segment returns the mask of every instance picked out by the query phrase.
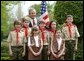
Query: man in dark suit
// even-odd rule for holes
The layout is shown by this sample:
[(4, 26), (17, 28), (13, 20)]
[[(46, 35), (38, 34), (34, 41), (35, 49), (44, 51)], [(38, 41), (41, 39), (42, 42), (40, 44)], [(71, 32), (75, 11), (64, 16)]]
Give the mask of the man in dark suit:
[(38, 22), (39, 22), (36, 16), (36, 10), (34, 8), (30, 8), (29, 11), (29, 15), (26, 16), (26, 18), (29, 22), (29, 27), (34, 27), (32, 26), (36, 25), (38, 26)]

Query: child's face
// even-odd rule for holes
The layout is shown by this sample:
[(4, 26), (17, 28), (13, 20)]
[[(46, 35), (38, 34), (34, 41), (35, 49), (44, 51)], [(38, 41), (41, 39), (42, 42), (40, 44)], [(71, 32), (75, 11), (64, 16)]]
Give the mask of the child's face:
[(59, 37), (61, 36), (61, 30), (57, 30), (56, 32), (56, 36)]
[(33, 32), (34, 34), (38, 34), (39, 33), (39, 29), (34, 29)]
[(17, 25), (15, 25), (16, 30), (17, 29), (21, 29), (21, 25), (19, 24)]
[(44, 22), (43, 24), (42, 22), (40, 25), (41, 28), (44, 28), (45, 26)]
[(28, 27), (29, 24), (28, 21), (24, 21), (23, 24), (23, 26)]
[(67, 23), (73, 22), (73, 18), (72, 17), (68, 17), (66, 20)]
[(56, 28), (56, 24), (57, 23), (53, 22), (52, 21), (51, 28)]

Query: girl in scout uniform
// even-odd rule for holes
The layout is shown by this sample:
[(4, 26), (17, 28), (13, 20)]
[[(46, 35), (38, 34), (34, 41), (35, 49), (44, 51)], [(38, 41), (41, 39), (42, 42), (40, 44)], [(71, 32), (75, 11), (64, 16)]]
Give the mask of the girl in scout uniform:
[(48, 53), (50, 59), (51, 50), (50, 52), (50, 48), (51, 42), (50, 44), (52, 36), (55, 37), (56, 31), (56, 22), (52, 21), (51, 21), (49, 25), (49, 33), (50, 37), (49, 35), (49, 40)]
[(72, 23), (73, 21), (73, 16), (71, 15), (67, 15), (66, 22), (63, 27), (62, 30), (63, 36), (65, 40), (66, 52), (65, 59), (68, 60), (73, 60), (75, 58), (74, 55), (77, 50), (78, 38), (80, 36), (78, 31), (77, 26)]
[(9, 52), (13, 60), (19, 60), (23, 58), (21, 57), (25, 55), (25, 46), (24, 37), (24, 33), (21, 29), (21, 22), (19, 20), (15, 20), (17, 21), (14, 21), (14, 29), (11, 31), (10, 31), (7, 42), (9, 43)]
[(64, 56), (65, 48), (65, 43), (62, 37), (62, 34), (60, 29), (56, 31), (55, 37), (52, 36), (51, 43), (51, 48), (50, 46), (51, 50), (50, 60), (64, 60)]
[(25, 16), (22, 20), (23, 28), (22, 29), (24, 32), (25, 36), (25, 40), (26, 44), (25, 42), (26, 47), (25, 45), (26, 49), (25, 47), (26, 51), (25, 49), (25, 54), (24, 59), (26, 59), (27, 61), (28, 57), (28, 43), (27, 45), (28, 41), (28, 37), (30, 36), (31, 28), (29, 26), (28, 20), (26, 20)]
[(46, 29), (45, 26), (45, 22), (44, 21), (40, 21), (39, 26), (40, 31), (43, 43), (43, 47), (42, 54), (42, 60), (48, 60), (48, 41), (49, 33)]
[(35, 26), (32, 28), (31, 35), (28, 39), (28, 45), (29, 49), (28, 54), (28, 59), (31, 60), (41, 60), (41, 53), (43, 46), (43, 42), (39, 32), (39, 28), (36, 26)]

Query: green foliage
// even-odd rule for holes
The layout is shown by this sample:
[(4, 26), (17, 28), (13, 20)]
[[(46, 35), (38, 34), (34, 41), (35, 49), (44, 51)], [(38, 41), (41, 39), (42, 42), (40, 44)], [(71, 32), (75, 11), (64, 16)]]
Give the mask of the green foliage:
[[(49, 16), (50, 20), (53, 20), (54, 15), (53, 12), (53, 5), (50, 5), (50, 3), (47, 3), (47, 9)], [(39, 18), (40, 14), (41, 4), (35, 4), (30, 7), (32, 7), (36, 9), (37, 15)]]
[(10, 60), (10, 57), (1, 57), (1, 60)]
[(76, 55), (76, 59), (79, 60), (83, 59), (83, 1), (57, 1), (54, 8), (54, 20), (55, 18), (60, 25), (65, 23), (66, 17), (66, 15), (70, 15), (69, 14), (73, 15), (74, 19), (74, 24), (76, 24), (78, 28), (78, 30), (80, 34), (80, 36), (78, 46), (78, 50)]
[(9, 54), (9, 49), (8, 51), (9, 47), (8, 49), (8, 42), (7, 44), (6, 40), (3, 40), (1, 43), (1, 60), (9, 60), (10, 59)]
[(64, 23), (65, 19), (66, 19), (66, 15), (70, 14), (74, 16), (74, 21), (79, 23), (79, 22), (83, 20), (83, 1), (57, 1), (57, 2), (54, 8), (55, 8), (54, 11), (54, 15), (55, 19), (57, 19), (58, 20), (60, 24)]
[(80, 34), (81, 38), (83, 38), (83, 30), (82, 32), (83, 28), (83, 1), (57, 1), (57, 2), (54, 8), (54, 17), (57, 21), (59, 24), (63, 24), (64, 23), (66, 19), (66, 15), (70, 15), (69, 14), (73, 15), (74, 19), (74, 24), (76, 24), (78, 28), (78, 30)]
[(8, 21), (11, 21), (9, 19), (11, 18), (11, 14), (10, 16), (9, 12), (12, 8), (9, 7), (8, 9), (8, 6), (14, 5), (18, 3), (20, 3), (20, 0), (19, 2), (17, 1), (1, 1), (1, 31), (2, 35), (1, 33), (2, 38), (5, 38), (7, 35), (9, 31), (9, 28), (11, 25), (11, 23), (9, 27)]
[(78, 44), (78, 49), (76, 55), (76, 60), (83, 60), (83, 40), (82, 42)]
[(6, 41), (2, 41), (1, 44), (1, 52), (4, 53), (6, 51), (8, 54), (8, 43)]
[(40, 4), (35, 4), (30, 7), (32, 7), (36, 9), (37, 16), (40, 16)]
[(53, 11), (54, 13), (53, 7), (54, 9), (54, 4), (50, 5), (50, 4), (49, 0), (47, 4), (47, 9), (49, 16), (50, 21), (54, 20), (54, 16)]

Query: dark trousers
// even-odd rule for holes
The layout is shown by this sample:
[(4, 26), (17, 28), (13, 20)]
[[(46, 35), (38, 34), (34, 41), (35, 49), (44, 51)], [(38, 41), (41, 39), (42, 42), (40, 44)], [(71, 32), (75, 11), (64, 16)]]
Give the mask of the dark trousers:
[(26, 48), (25, 53), (24, 60), (28, 60), (28, 45), (29, 44), (25, 43), (25, 50)]
[(42, 56), (42, 60), (48, 60), (48, 45), (43, 45)]
[(66, 50), (65, 55), (65, 60), (73, 60), (74, 49), (75, 45), (75, 40), (66, 40), (65, 43)]
[(24, 49), (23, 50), (23, 46), (11, 46), (12, 51), (13, 55), (11, 57), (12, 60), (23, 60), (22, 54)]

